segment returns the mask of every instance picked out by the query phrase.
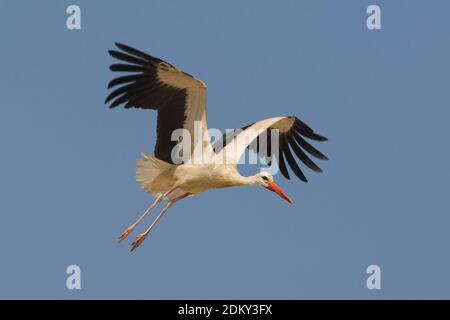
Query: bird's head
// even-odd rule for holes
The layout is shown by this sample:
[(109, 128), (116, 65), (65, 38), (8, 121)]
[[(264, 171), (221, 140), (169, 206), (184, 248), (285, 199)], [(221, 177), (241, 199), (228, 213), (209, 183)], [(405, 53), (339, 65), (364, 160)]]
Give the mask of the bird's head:
[(276, 193), (281, 197), (291, 204), (293, 203), (293, 202), (287, 194), (274, 182), (274, 178), (273, 177), (270, 173), (266, 172), (260, 172), (254, 176), (254, 183), (255, 185), (263, 187), (271, 191)]

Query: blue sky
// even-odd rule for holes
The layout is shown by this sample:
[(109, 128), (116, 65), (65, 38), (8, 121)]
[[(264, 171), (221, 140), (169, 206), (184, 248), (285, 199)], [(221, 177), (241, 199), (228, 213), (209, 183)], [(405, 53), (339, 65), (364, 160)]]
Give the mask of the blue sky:
[[(1, 229), (0, 298), (136, 298), (143, 299), (180, 298), (362, 298), (450, 298), (450, 232), (450, 177), (449, 120), (450, 28), (447, 19), (450, 4), (445, 1), (188, 1), (1, 1), (0, 6), (0, 26), (2, 41), (0, 85), (3, 89), (0, 113), (0, 217)], [(274, 177), (296, 203), (291, 206), (273, 194), (258, 188), (217, 190), (180, 202), (171, 209), (139, 250), (130, 255), (128, 242), (118, 245), (115, 239), (152, 200), (134, 180), (135, 162), (142, 151), (152, 152), (155, 139), (156, 113), (143, 110), (109, 110), (103, 103), (107, 94), (106, 85), (113, 75), (107, 68), (112, 61), (107, 52), (116, 41), (126, 43), (166, 60), (208, 83), (208, 119), (210, 127), (226, 130), (276, 115), (296, 115), (331, 140), (318, 146), (331, 160), (319, 163), (325, 173), (319, 174), (304, 169), (310, 183)], [(383, 30), (371, 31), (366, 28), (366, 9), (371, 3), (381, 6)], [(66, 28), (66, 7), (78, 3), (82, 13), (82, 29), (71, 31)], [(82, 290), (66, 289), (66, 267), (73, 264), (81, 266)], [(366, 289), (366, 267), (373, 264), (381, 266), (382, 290)], [(242, 168), (243, 174), (254, 174), (258, 167)]]

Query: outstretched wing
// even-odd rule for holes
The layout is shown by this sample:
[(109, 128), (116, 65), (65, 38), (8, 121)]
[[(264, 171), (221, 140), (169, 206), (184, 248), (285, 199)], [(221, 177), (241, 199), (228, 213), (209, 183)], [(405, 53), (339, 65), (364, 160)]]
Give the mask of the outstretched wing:
[[(306, 124), (296, 117), (276, 117), (263, 120), (244, 127), (235, 132), (225, 134), (222, 138), (214, 144), (214, 149), (218, 154), (218, 158), (222, 157), (232, 162), (237, 163), (244, 152), (248, 148), (257, 153), (260, 157), (268, 157), (270, 165), (272, 158), (276, 158), (280, 170), (284, 177), (290, 178), (286, 163), (287, 163), (296, 176), (302, 181), (307, 182), (306, 178), (294, 157), (294, 154), (305, 165), (312, 170), (318, 172), (322, 171), (308, 156), (306, 152), (315, 157), (322, 160), (327, 160), (327, 157), (310, 144), (306, 139), (317, 141), (325, 141), (328, 139), (316, 133)], [(271, 135), (272, 130), (278, 130), (278, 148), (272, 144)]]
[[(110, 103), (110, 109), (122, 105), (126, 108), (140, 108), (157, 110), (157, 139), (154, 152), (156, 157), (169, 163), (173, 163), (171, 155), (173, 147), (179, 142), (171, 140), (173, 130), (184, 128), (189, 131), (191, 142), (191, 153), (197, 148), (203, 148), (203, 152), (213, 152), (207, 132), (206, 109), (206, 99), (207, 89), (205, 84), (200, 80), (176, 68), (172, 65), (162, 60), (123, 44), (115, 43), (119, 50), (109, 50), (109, 54), (120, 61), (120, 63), (110, 65), (110, 70), (114, 72), (123, 72), (127, 74), (118, 77), (109, 82), (108, 89), (115, 88), (107, 97), (105, 103)], [(203, 134), (194, 141), (194, 124), (197, 120), (202, 126)]]

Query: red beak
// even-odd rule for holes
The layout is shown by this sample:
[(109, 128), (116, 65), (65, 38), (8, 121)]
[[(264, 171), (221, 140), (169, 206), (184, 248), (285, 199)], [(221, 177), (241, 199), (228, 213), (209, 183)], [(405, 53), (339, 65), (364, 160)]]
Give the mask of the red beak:
[(267, 185), (266, 189), (267, 189), (276, 193), (281, 197), (291, 204), (293, 203), (293, 202), (285, 192), (274, 182), (269, 182)]

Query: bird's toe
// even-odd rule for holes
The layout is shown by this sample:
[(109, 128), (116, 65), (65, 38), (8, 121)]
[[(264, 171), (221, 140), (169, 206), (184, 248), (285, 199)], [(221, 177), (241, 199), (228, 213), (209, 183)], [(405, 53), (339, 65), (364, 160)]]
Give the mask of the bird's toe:
[(118, 243), (120, 243), (127, 238), (130, 233), (135, 229), (131, 227), (130, 227), (128, 228), (122, 232), (118, 239)]
[(131, 251), (133, 251), (140, 246), (143, 241), (145, 240), (146, 236), (145, 234), (139, 234), (135, 239), (132, 244), (131, 247)]

